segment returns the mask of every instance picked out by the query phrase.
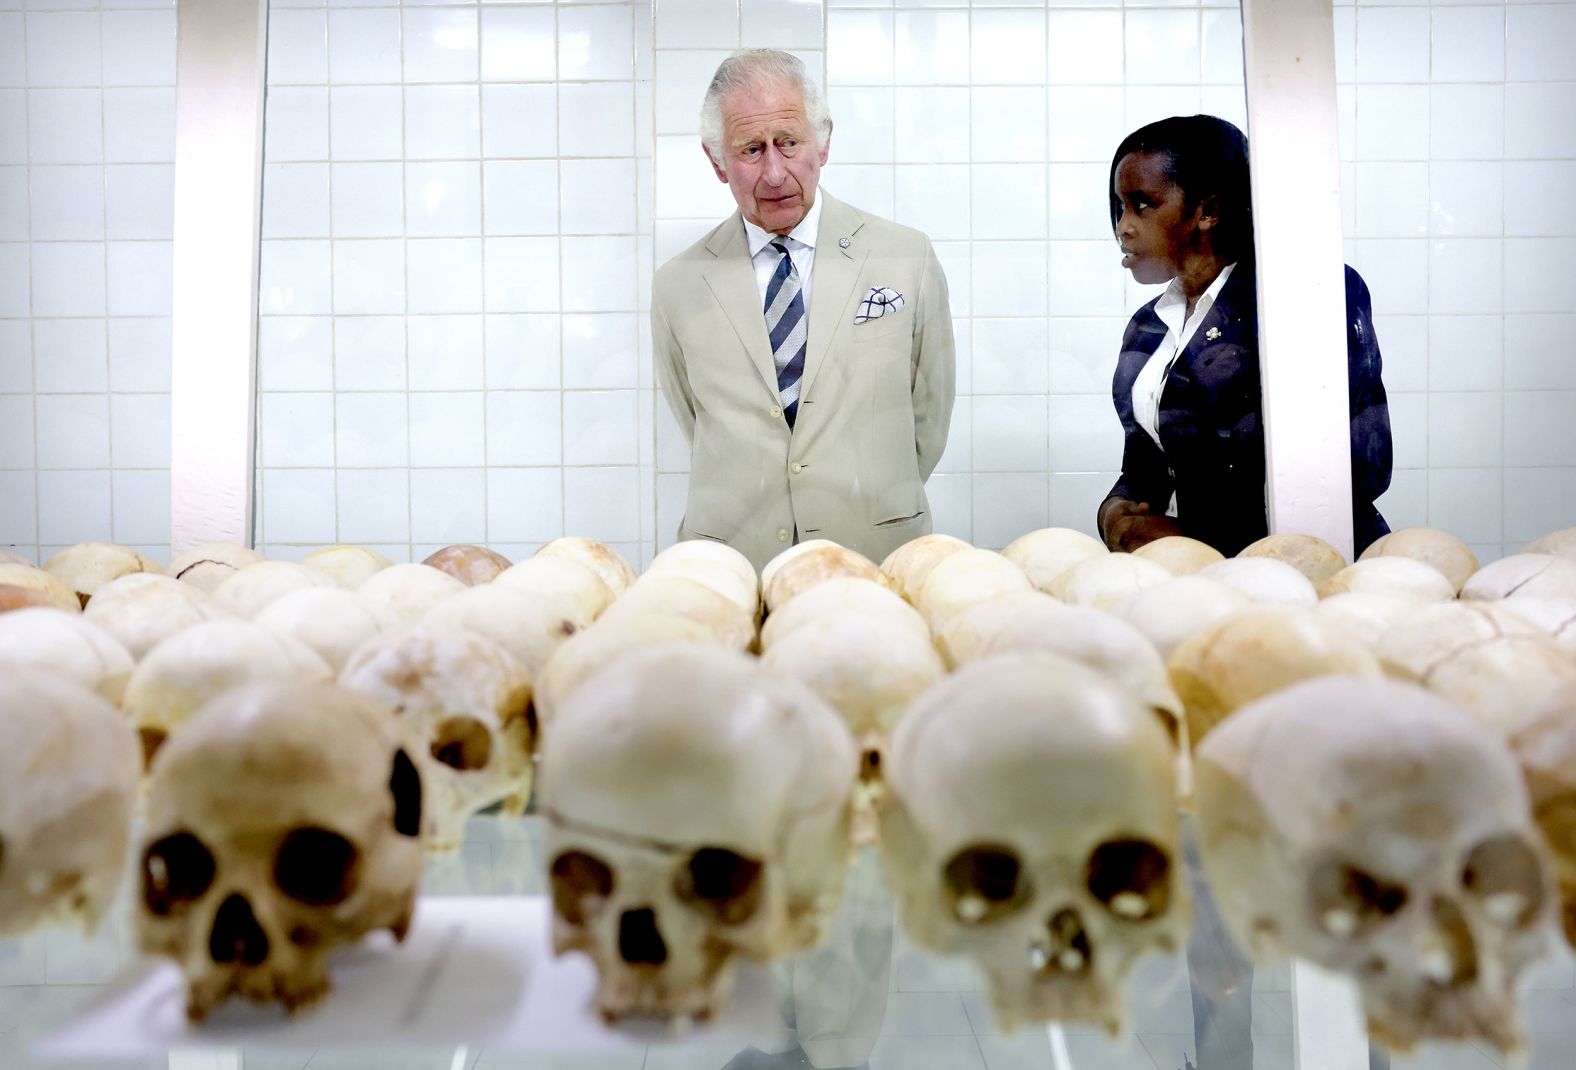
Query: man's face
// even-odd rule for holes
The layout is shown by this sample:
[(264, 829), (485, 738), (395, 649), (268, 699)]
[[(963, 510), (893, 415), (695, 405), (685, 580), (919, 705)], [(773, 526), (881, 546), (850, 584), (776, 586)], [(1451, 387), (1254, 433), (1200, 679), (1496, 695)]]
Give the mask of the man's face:
[(805, 217), (815, 198), (820, 170), (828, 158), (829, 142), (818, 149), (799, 89), (791, 84), (781, 82), (736, 90), (722, 101), (723, 139), (721, 160), (706, 152), (719, 179), (728, 184), (744, 218), (771, 233), (787, 234)]

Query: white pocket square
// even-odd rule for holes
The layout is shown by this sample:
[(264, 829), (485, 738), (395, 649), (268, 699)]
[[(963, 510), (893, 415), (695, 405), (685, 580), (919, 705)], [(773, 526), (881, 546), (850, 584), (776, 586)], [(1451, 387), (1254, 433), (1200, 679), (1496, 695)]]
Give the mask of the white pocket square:
[(854, 324), (860, 324), (900, 310), (904, 307), (903, 295), (892, 289), (884, 287), (872, 287), (864, 297), (854, 318)]

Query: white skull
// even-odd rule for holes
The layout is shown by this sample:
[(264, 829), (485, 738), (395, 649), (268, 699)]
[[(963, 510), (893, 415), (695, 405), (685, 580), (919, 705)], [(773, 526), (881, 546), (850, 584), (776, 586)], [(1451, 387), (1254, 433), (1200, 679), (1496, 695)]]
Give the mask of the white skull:
[(1319, 537), (1305, 534), (1284, 533), (1269, 535), (1256, 541), (1238, 552), (1238, 559), (1270, 559), (1289, 565), (1305, 577), (1314, 587), (1346, 567), (1348, 563), (1339, 550)]
[(1168, 658), (1178, 645), (1198, 632), (1251, 604), (1247, 595), (1221, 582), (1195, 575), (1187, 575), (1138, 591), (1112, 609), (1114, 615), (1134, 626), (1148, 638), (1163, 659)]
[(11, 938), (49, 921), (74, 919), (91, 931), (111, 906), (120, 883), (129, 840), (132, 805), (141, 762), (135, 736), (119, 713), (101, 697), (65, 678), (42, 670), (10, 667), (0, 674), (0, 939)]
[(755, 617), (713, 587), (676, 573), (648, 573), (640, 578), (603, 613), (598, 623), (612, 625), (635, 616), (680, 617), (702, 624), (713, 633), (718, 644), (742, 651), (753, 648), (757, 635)]
[(412, 626), (381, 633), (353, 652), (337, 679), (341, 687), (375, 700), (394, 711), (426, 748), (417, 755), (426, 790), (430, 850), (455, 851), (462, 843), (466, 821), (480, 809), (500, 801), (511, 814), (522, 813), (530, 796), (536, 728), (531, 712), (531, 683), (520, 664), (499, 645), (467, 629), (441, 631), (425, 626)]
[(1313, 608), (1314, 614), (1332, 621), (1377, 654), (1381, 644), (1393, 630), (1412, 628), (1419, 604), (1414, 600), (1390, 593), (1349, 592), (1324, 598)]
[(606, 669), (573, 695), (544, 739), (542, 797), (554, 908), (553, 938), (556, 951), (584, 950), (598, 966), (597, 1007), (609, 1020), (628, 1015), (709, 1017), (726, 1007), (737, 956), (765, 962), (813, 946), (824, 937), (839, 900), (851, 853), (848, 826), (858, 760), (853, 742), (838, 716), (799, 684), (771, 673), (746, 655), (713, 647), (678, 645), (638, 651)]
[(163, 570), (155, 561), (128, 547), (105, 543), (90, 542), (74, 545), (53, 555), (43, 565), (44, 570), (60, 579), (74, 590), (84, 607), (101, 587), (124, 575), (140, 573), (162, 574)]
[(272, 602), (253, 617), (255, 623), (277, 634), (292, 638), (316, 653), (336, 675), (356, 649), (371, 638), (395, 625), (396, 621), (386, 609), (369, 603), (356, 592), (335, 586), (297, 590)]
[(1497, 602), (1486, 603), (1516, 615), (1533, 624), (1554, 638), (1557, 644), (1569, 654), (1576, 657), (1576, 599), (1557, 599), (1530, 597), (1516, 597)]
[(1523, 1043), (1514, 987), (1525, 965), (1545, 952), (1555, 897), (1519, 771), (1509, 749), (1482, 725), (1449, 703), (1402, 681), (1329, 678), (1307, 682), (1245, 707), (1220, 726), (1195, 754), (1196, 796), (1206, 867), (1223, 913), (1240, 943), (1261, 961), (1294, 954), (1356, 979), (1374, 1037), (1402, 1051), (1423, 1040), (1483, 1039), (1508, 1052)]
[(1535, 711), (1516, 727), (1509, 740), (1520, 763), (1531, 798), (1534, 815), (1550, 849), (1561, 896), (1561, 922), (1567, 942), (1576, 949), (1576, 683), (1559, 689), (1541, 709)]
[(601, 574), (589, 565), (571, 556), (539, 554), (512, 566), (494, 580), (493, 585), (527, 593), (536, 598), (555, 605), (575, 622), (577, 630), (583, 630), (601, 615), (617, 596)]
[(169, 575), (211, 594), (218, 584), (240, 569), (266, 560), (262, 554), (243, 546), (227, 543), (205, 543), (187, 550), (174, 557), (165, 571)]
[(466, 628), (489, 638), (517, 659), (528, 676), (534, 681), (539, 678), (549, 658), (558, 646), (590, 625), (593, 618), (584, 604), (578, 607), (565, 598), (537, 594), (521, 587), (492, 583), (468, 589), (440, 602), (427, 613), (421, 623), (436, 631)]
[(1021, 569), (999, 553), (983, 549), (965, 548), (944, 557), (932, 566), (918, 590), (909, 592), (908, 598), (922, 614), (934, 635), (939, 635), (952, 618), (971, 606), (1009, 592), (1033, 590), (1033, 586)]
[(679, 575), (710, 586), (733, 601), (753, 617), (758, 617), (760, 610), (760, 590), (758, 578), (753, 566), (743, 554), (722, 543), (701, 539), (680, 541), (655, 556), (645, 571), (645, 575)]
[(320, 588), (334, 588), (341, 585), (325, 574), (293, 562), (281, 561), (262, 561), (239, 569), (218, 583), (212, 590), (210, 596), (212, 604), (222, 610), (240, 618), (251, 619), (270, 603), (298, 590)]
[(1116, 1032), (1125, 1020), (1124, 981), (1143, 954), (1179, 947), (1187, 929), (1188, 889), (1178, 844), (1179, 822), (1171, 746), (1155, 717), (1141, 703), (1091, 670), (1053, 654), (1035, 651), (1000, 655), (969, 664), (926, 694), (895, 730), (886, 762), (888, 797), (882, 812), (882, 854), (907, 935), (919, 946), (969, 957), (986, 973), (994, 1014), (1005, 1029), (1050, 1019), (1097, 1022)]
[(1380, 537), (1365, 550), (1358, 561), (1366, 561), (1382, 557), (1397, 556), (1414, 559), (1434, 567), (1447, 577), (1455, 593), (1479, 568), (1479, 560), (1467, 544), (1455, 536), (1439, 530), (1421, 527), (1406, 527)]
[(1157, 586), (1174, 578), (1172, 573), (1162, 564), (1127, 553), (1111, 553), (1089, 558), (1065, 570), (1046, 589), (1047, 593), (1068, 603), (1104, 610), (1111, 610), (1134, 594), (1148, 587)]
[(33, 607), (0, 614), (0, 668), (31, 666), (67, 677), (97, 693), (113, 705), (120, 705), (134, 668), (132, 656), (112, 635), (79, 614), (65, 612), (53, 607)]
[(25, 588), (11, 584), (0, 584), (0, 615), (17, 609), (38, 607), (61, 608), (50, 596), (41, 591)]
[[(783, 550), (765, 563), (759, 571), (759, 584), (763, 598), (777, 571), (786, 564), (803, 555), (825, 550), (839, 551), (845, 549), (839, 544), (829, 539), (809, 539), (794, 544)], [(836, 563), (835, 554), (832, 558), (826, 559), (828, 564)], [(861, 554), (853, 553), (853, 557), (863, 559)]]
[(1224, 555), (1207, 543), (1184, 536), (1166, 536), (1148, 543), (1133, 552), (1133, 556), (1158, 563), (1174, 576), (1188, 575), (1224, 559)]
[(1035, 587), (1043, 591), (1048, 590), (1052, 582), (1070, 567), (1088, 558), (1105, 556), (1110, 552), (1101, 541), (1083, 532), (1067, 528), (1044, 528), (1021, 536), (1003, 549), (1002, 554), (1022, 569)]
[(1207, 566), (1195, 574), (1225, 584), (1241, 591), (1256, 603), (1269, 605), (1314, 606), (1318, 601), (1315, 585), (1299, 569), (1284, 561), (1264, 556), (1240, 556)]
[(1537, 553), (1548, 554), (1576, 561), (1576, 526), (1545, 534), (1527, 544), (1523, 549), (1522, 553)]
[(1461, 588), (1460, 597), (1463, 601), (1508, 599), (1513, 597), (1576, 598), (1576, 560), (1548, 554), (1524, 553), (1503, 558), (1484, 567), (1471, 576)]
[(357, 546), (338, 545), (321, 548), (305, 555), (300, 562), (303, 566), (330, 578), (337, 585), (355, 590), (376, 574), (392, 566), (393, 562), (383, 554), (368, 548)]
[(149, 573), (133, 573), (122, 577), (99, 589), (83, 612), (85, 618), (102, 628), (121, 642), (133, 659), (139, 661), (158, 643), (184, 629), (209, 620), (230, 616), (228, 612), (216, 607), (203, 589), (168, 576)]
[(209, 700), (240, 684), (262, 680), (330, 680), (332, 672), (319, 656), (295, 640), (275, 634), (251, 621), (223, 617), (191, 626), (160, 642), (139, 662), (126, 687), (122, 707), (142, 738), (146, 758), (150, 761), (169, 736)]
[(54, 576), (41, 569), (28, 564), (0, 563), (0, 585), (20, 588), (40, 594), (52, 605), (71, 612), (80, 612), (82, 607), (81, 601), (72, 588)]
[(884, 584), (889, 581), (875, 564), (856, 552), (824, 540), (824, 545), (805, 551), (802, 544), (780, 554), (766, 565), (762, 572), (762, 590), (767, 611), (774, 612), (784, 607), (793, 599), (820, 584), (832, 579), (848, 577)]
[(872, 620), (876, 627), (887, 629), (907, 629), (928, 642), (930, 637), (928, 626), (915, 609), (892, 590), (882, 584), (849, 577), (839, 577), (822, 583), (798, 596), (791, 604), (768, 615), (759, 631), (762, 651), (769, 650), (778, 638), (806, 626), (812, 626), (834, 615), (853, 615)]
[(1320, 599), (1352, 592), (1391, 594), (1414, 601), (1442, 602), (1455, 600), (1456, 589), (1449, 578), (1432, 565), (1406, 556), (1376, 556), (1350, 565), (1318, 585), (1316, 591)]
[(279, 1001), (292, 1011), (322, 997), (328, 991), (328, 954), (377, 929), (388, 928), (402, 940), (411, 922), (422, 866), (422, 782), (397, 725), (387, 709), (329, 685), (271, 682), (236, 688), (207, 705), (157, 757), (146, 799), (146, 830), (141, 862), (137, 933), (142, 951), (176, 959), (187, 978), (187, 1014), (199, 1020), (233, 994), (255, 1001)]
[(880, 569), (900, 596), (912, 603), (929, 572), (939, 561), (957, 551), (972, 548), (969, 543), (956, 537), (940, 533), (932, 533), (909, 541), (891, 552), (880, 565)]
[(437, 550), (421, 562), (447, 573), (469, 587), (487, 584), (513, 565), (506, 557), (485, 547), (466, 544), (456, 544)]
[(555, 649), (535, 683), (534, 705), (541, 728), (546, 735), (559, 710), (576, 689), (607, 666), (629, 656), (632, 652), (656, 645), (687, 643), (714, 647), (719, 645), (715, 628), (685, 617), (656, 614), (633, 614), (621, 620), (602, 622), (566, 640)]
[(607, 585), (615, 598), (632, 584), (636, 577), (635, 570), (614, 550), (602, 543), (592, 539), (570, 536), (553, 540), (537, 550), (535, 557), (569, 559), (592, 569)]
[(363, 600), (388, 612), (398, 621), (407, 624), (416, 624), (435, 606), (445, 599), (468, 589), (463, 583), (444, 572), (426, 565), (408, 563), (393, 565), (379, 570), (354, 589)]

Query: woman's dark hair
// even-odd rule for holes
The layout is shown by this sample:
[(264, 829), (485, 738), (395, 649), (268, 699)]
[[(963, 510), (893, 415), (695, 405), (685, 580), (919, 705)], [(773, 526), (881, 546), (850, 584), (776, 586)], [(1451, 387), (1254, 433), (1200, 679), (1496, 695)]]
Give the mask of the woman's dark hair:
[(1253, 257), (1253, 231), (1247, 138), (1234, 124), (1215, 116), (1200, 114), (1191, 116), (1174, 116), (1143, 126), (1123, 139), (1113, 157), (1107, 186), (1113, 231), (1119, 222), (1122, 205), (1114, 190), (1117, 167), (1126, 156), (1138, 152), (1153, 152), (1165, 160), (1166, 176), (1182, 190), (1185, 204), (1189, 209), (1211, 195), (1217, 197), (1219, 221), (1212, 238), (1218, 252), (1232, 262)]

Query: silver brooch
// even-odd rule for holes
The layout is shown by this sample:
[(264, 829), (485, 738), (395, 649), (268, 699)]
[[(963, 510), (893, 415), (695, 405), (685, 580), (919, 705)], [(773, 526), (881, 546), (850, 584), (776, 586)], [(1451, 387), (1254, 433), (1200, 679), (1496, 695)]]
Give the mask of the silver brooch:
[(849, 248), (851, 243), (849, 238), (843, 237), (838, 240), (838, 244), (840, 248), (845, 249)]
[(1220, 337), (1221, 333), (1220, 329), (1217, 327), (1211, 327), (1206, 332), (1206, 339), (1210, 341), (1215, 341)]

